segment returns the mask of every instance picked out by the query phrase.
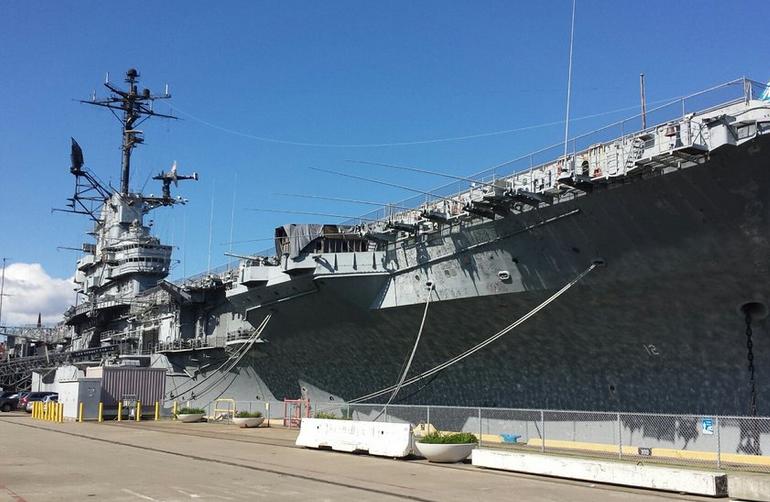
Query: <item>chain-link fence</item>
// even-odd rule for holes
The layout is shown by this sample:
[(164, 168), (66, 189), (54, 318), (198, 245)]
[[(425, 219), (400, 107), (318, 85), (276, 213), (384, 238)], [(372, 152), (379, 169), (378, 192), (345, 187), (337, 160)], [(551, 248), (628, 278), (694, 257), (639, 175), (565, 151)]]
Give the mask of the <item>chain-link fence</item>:
[[(306, 400), (264, 401), (237, 401), (230, 399), (218, 399), (200, 409), (209, 423), (228, 423), (238, 411), (262, 415), (265, 426), (299, 427), (303, 418), (309, 417), (411, 424), (417, 437), (434, 431), (474, 433), (483, 447), (545, 452), (587, 457), (599, 457), (655, 463), (686, 465), (702, 467), (770, 472), (770, 417), (735, 417), (646, 413), (628, 413), (436, 406), (332, 403), (317, 404)], [(99, 416), (106, 420), (136, 420), (137, 410), (143, 420), (164, 420), (184, 411), (192, 403), (171, 400), (137, 404), (136, 400), (124, 399), (119, 406), (99, 408)], [(96, 421), (95, 412), (74, 409), (65, 417)]]
[(343, 419), (411, 423), (417, 436), (436, 430), (446, 432), (468, 432), (476, 434), (482, 447), (558, 453), (568, 455), (611, 458), (655, 463), (770, 472), (770, 418), (599, 412), (434, 406), (355, 404), (312, 405), (311, 416)]
[[(770, 417), (739, 417), (663, 414), (435, 406), (332, 403), (317, 404), (304, 400), (274, 401), (238, 401), (223, 399), (207, 404), (203, 410), (209, 423), (229, 422), (236, 412), (261, 413), (266, 426), (299, 427), (303, 418), (310, 417), (411, 424), (417, 437), (433, 431), (450, 432), (467, 432), (476, 434), (482, 447), (557, 453), (563, 455), (610, 458), (655, 463), (765, 472), (770, 472)], [(143, 419), (168, 419), (188, 405), (184, 402), (159, 401), (156, 409), (155, 403), (142, 403), (141, 412)], [(135, 403), (126, 402), (122, 412), (123, 420), (134, 420), (136, 412)], [(105, 420), (117, 420), (117, 410), (104, 408)], [(96, 418), (86, 415), (85, 420)]]

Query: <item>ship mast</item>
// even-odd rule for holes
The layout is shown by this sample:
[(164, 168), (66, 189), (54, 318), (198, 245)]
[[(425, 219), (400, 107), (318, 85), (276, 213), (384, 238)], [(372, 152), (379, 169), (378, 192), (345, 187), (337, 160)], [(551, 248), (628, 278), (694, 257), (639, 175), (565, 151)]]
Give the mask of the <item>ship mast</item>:
[[(123, 136), (122, 147), (121, 180), (120, 193), (125, 196), (129, 194), (129, 189), (131, 154), (134, 147), (144, 142), (143, 132), (136, 128), (150, 117), (159, 117), (173, 119), (178, 118), (172, 115), (158, 113), (153, 110), (154, 100), (171, 98), (167, 85), (163, 95), (153, 95), (149, 89), (145, 88), (140, 92), (138, 87), (139, 73), (136, 69), (132, 68), (126, 72), (125, 81), (128, 85), (128, 90), (123, 90), (118, 88), (107, 79), (104, 84), (112, 93), (111, 97), (100, 99), (93, 98), (89, 101), (80, 101), (84, 103), (109, 108), (121, 123)], [(121, 116), (115, 112), (123, 112)]]

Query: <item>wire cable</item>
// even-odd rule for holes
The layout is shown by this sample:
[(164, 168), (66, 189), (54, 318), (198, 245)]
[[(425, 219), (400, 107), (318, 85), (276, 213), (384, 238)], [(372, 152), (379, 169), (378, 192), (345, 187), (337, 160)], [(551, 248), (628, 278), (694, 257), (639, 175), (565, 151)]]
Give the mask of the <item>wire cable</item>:
[[(173, 110), (187, 117), (192, 120), (210, 128), (226, 133), (258, 141), (294, 146), (321, 148), (377, 148), (424, 145), (469, 140), (504, 135), (560, 125), (564, 124), (563, 120), (547, 122), (533, 125), (467, 135), (408, 141), (381, 143), (362, 143), (356, 144), (304, 142), (256, 135), (219, 125), (200, 118), (174, 105)], [(613, 114), (636, 109), (638, 105), (573, 118), (570, 122), (574, 122)], [(671, 98), (667, 100), (661, 100), (650, 103), (652, 104), (665, 102), (676, 98)]]
[[(425, 378), (441, 371), (459, 362), (482, 349), (513, 330), (528, 320), (562, 295), (589, 273), (597, 267), (597, 263), (592, 263), (589, 267), (547, 299), (516, 321), (492, 336), (452, 358), (437, 366), (405, 381), (402, 386), (407, 386), (415, 383)], [(398, 386), (394, 385), (369, 394), (350, 400), (350, 404), (357, 403), (381, 396), (392, 391)]]
[(382, 411), (374, 419), (376, 422), (385, 411), (387, 406), (390, 405), (400, 390), (410, 369), (424, 329), (426, 319), (432, 296), (434, 285), (431, 283), (428, 287), (428, 295), (419, 329), (410, 355), (407, 360), (397, 384), (386, 404)]

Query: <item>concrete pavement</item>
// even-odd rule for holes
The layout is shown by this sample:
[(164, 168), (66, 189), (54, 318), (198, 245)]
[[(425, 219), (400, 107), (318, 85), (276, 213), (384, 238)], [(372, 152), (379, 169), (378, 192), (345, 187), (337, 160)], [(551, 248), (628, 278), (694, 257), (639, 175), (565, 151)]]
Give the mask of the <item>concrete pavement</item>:
[(222, 424), (185, 424), (170, 422), (57, 424), (32, 420), (28, 415), (2, 414), (0, 422), (0, 501), (110, 500), (123, 501), (220, 501), (233, 500), (329, 501), (348, 500), (382, 501), (403, 500), (432, 501), (502, 500), (553, 501), (612, 501), (711, 500), (697, 497), (575, 482), (478, 469), (466, 464), (441, 465), (419, 460), (405, 461), (297, 448), (293, 446), (296, 431), (275, 428), (242, 429)]

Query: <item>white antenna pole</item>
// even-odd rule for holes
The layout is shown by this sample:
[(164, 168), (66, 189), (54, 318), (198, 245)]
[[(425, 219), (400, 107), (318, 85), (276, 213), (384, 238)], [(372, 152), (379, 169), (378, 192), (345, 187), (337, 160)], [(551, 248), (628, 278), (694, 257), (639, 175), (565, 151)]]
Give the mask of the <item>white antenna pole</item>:
[(211, 258), (213, 235), (214, 206), (214, 203), (215, 179), (212, 182), (212, 189), (210, 211), (210, 222), (209, 235), (208, 252), (207, 271), (207, 275), (211, 270)]
[(232, 252), (233, 239), (234, 227), (234, 222), (235, 206), (237, 190), (237, 178), (238, 180), (237, 172), (235, 172), (234, 177), (233, 195), (232, 199), (231, 214), (231, 221), (229, 237), (229, 244), (228, 251)]
[(645, 81), (645, 77), (644, 73), (640, 73), (640, 92), (641, 108), (642, 128), (644, 131), (647, 127), (646, 114), (646, 104)]
[(570, 38), (569, 55), (568, 78), (566, 109), (566, 111), (564, 145), (564, 155), (565, 169), (566, 167), (566, 163), (568, 148), (569, 122), (570, 112), (571, 85), (572, 73), (573, 47), (575, 18), (576, 4), (576, 0), (573, 0), (571, 26)]
[(186, 279), (186, 247), (187, 249), (186, 242), (186, 224), (187, 218), (186, 211), (186, 204), (183, 207), (183, 218), (182, 241), (182, 277)]
[(0, 326), (2, 326), (2, 308), (4, 295), (4, 291), (5, 271), (7, 258), (3, 257), (2, 260), (2, 274), (0, 277)]

